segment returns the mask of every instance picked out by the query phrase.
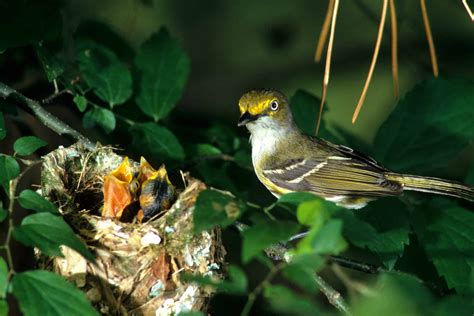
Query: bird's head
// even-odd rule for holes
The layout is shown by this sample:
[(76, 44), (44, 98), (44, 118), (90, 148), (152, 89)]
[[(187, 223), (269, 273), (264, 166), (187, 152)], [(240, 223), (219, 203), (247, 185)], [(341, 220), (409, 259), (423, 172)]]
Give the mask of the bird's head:
[(293, 122), (288, 100), (282, 93), (272, 90), (253, 90), (246, 93), (239, 99), (240, 118), (237, 126), (246, 126), (251, 132), (256, 129), (265, 128), (279, 129), (292, 126)]

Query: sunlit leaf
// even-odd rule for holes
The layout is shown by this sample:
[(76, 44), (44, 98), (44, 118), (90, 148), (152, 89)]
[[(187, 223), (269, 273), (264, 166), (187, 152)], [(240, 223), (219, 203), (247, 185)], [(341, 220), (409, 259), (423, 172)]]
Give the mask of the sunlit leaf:
[(5, 316), (9, 315), (9, 308), (8, 304), (6, 300), (0, 299), (0, 316)]
[(38, 270), (34, 270), (15, 274), (12, 280), (12, 292), (18, 301), (21, 310), (25, 316), (50, 315), (82, 315), (86, 316), (93, 315), (100, 315), (92, 307), (83, 292), (78, 289), (72, 284), (53, 272)]
[(63, 256), (59, 246), (65, 245), (75, 250), (89, 260), (94, 261), (94, 257), (83, 243), (78, 238), (66, 222), (61, 217), (50, 214), (52, 213), (43, 212), (30, 215), (26, 217), (22, 220), (21, 225), (15, 227), (14, 234), (15, 239), (28, 246), (34, 246), (40, 249), (45, 255), (52, 256)]
[(6, 296), (8, 284), (8, 267), (6, 262), (4, 258), (2, 257), (0, 257), (0, 299), (4, 299)]
[(320, 254), (338, 254), (347, 248), (347, 244), (342, 235), (343, 222), (338, 219), (331, 219), (325, 223), (323, 227), (319, 227), (311, 228), (307, 236), (306, 236), (297, 244), (296, 253), (301, 254), (309, 254), (313, 253)]
[(27, 136), (19, 138), (15, 141), (14, 146), (15, 153), (18, 155), (24, 156), (29, 155), (36, 151), (38, 149), (47, 145), (47, 142), (35, 136)]
[(133, 137), (133, 145), (141, 150), (142, 153), (147, 153), (160, 159), (161, 160), (171, 159), (180, 160), (184, 159), (184, 150), (178, 139), (176, 137), (171, 131), (164, 127), (151, 123), (142, 123), (133, 125), (130, 129)]
[(18, 197), (18, 201), (21, 206), (26, 209), (32, 210), (36, 212), (42, 212), (59, 213), (58, 209), (54, 204), (43, 197), (34, 191), (26, 189), (22, 191)]
[(152, 35), (141, 47), (134, 62), (141, 73), (140, 88), (139, 93), (136, 99), (137, 103), (144, 113), (157, 121), (167, 116), (181, 97), (186, 83), (190, 68), (190, 62), (188, 57), (184, 51), (174, 39), (169, 34), (165, 28), (161, 28), (159, 32)]
[(87, 107), (87, 100), (84, 96), (80, 95), (75, 95), (73, 99), (73, 101), (76, 105), (78, 109), (82, 112), (84, 112)]
[(306, 226), (310, 226), (314, 229), (318, 229), (322, 227), (325, 222), (330, 218), (330, 210), (326, 207), (326, 203), (321, 199), (315, 199), (300, 203), (297, 209), (297, 216), (298, 222)]
[(4, 188), (5, 192), (7, 192), (8, 194), (9, 188), (9, 182), (10, 180), (15, 178), (19, 175), (20, 171), (20, 167), (19, 167), (18, 163), (13, 157), (9, 156), (0, 155), (0, 185)]

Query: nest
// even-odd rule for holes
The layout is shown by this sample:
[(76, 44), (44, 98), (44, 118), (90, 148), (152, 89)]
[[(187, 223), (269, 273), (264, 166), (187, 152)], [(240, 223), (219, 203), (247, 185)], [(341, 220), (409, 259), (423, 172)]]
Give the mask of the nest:
[(207, 187), (203, 183), (184, 174), (185, 187), (169, 210), (157, 218), (145, 223), (125, 223), (99, 216), (99, 209), (103, 203), (102, 189), (103, 177), (111, 172), (122, 162), (124, 158), (114, 153), (111, 147), (98, 147), (94, 152), (88, 151), (79, 143), (67, 148), (60, 148), (45, 156), (42, 169), (42, 194), (56, 204), (67, 221), (96, 257), (96, 263), (87, 262), (84, 258), (71, 249), (63, 247), (64, 258), (39, 256), (40, 265), (67, 278), (85, 293), (97, 310), (106, 315), (173, 315), (183, 311), (206, 311), (209, 298), (213, 293), (213, 289), (199, 284), (185, 282), (180, 280), (181, 273), (205, 275), (220, 279), (225, 253), (221, 243), (220, 232), (217, 228), (194, 235), (192, 217), (194, 205), (198, 194)]

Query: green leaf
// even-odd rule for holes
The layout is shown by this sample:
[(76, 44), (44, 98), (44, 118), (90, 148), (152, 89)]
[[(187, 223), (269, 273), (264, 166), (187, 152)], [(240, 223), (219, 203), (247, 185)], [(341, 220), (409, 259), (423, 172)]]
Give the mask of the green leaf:
[(0, 185), (4, 188), (5, 192), (7, 192), (8, 194), (9, 188), (9, 182), (10, 180), (15, 178), (19, 175), (20, 171), (20, 167), (19, 167), (18, 163), (13, 157), (9, 156), (0, 155)]
[(198, 311), (183, 311), (176, 315), (179, 316), (205, 316), (202, 312)]
[(7, 132), (5, 128), (4, 117), (2, 112), (0, 112), (0, 140), (4, 139), (6, 136)]
[(471, 103), (474, 98), (474, 83), (464, 80), (430, 79), (418, 85), (401, 100), (388, 118), (381, 126), (375, 138), (376, 155), (378, 159), (391, 168), (400, 172), (407, 172), (428, 173), (446, 165), (462, 151), (474, 138), (474, 108)]
[(284, 277), (304, 290), (310, 293), (316, 293), (318, 287), (315, 281), (315, 275), (316, 271), (323, 267), (325, 263), (324, 258), (318, 255), (314, 254), (307, 254), (303, 255), (296, 255), (292, 256), (290, 263), (281, 271)]
[(80, 95), (75, 95), (73, 99), (73, 101), (76, 105), (78, 109), (82, 112), (84, 112), (87, 107), (88, 100), (87, 102), (87, 100), (84, 96)]
[(136, 101), (143, 112), (157, 121), (167, 116), (181, 97), (186, 83), (190, 68), (190, 62), (188, 57), (184, 51), (174, 39), (169, 34), (165, 28), (161, 28), (159, 32), (152, 35), (141, 47), (134, 62), (141, 73), (140, 88)]
[(63, 74), (65, 70), (65, 66), (63, 62), (48, 49), (43, 42), (39, 42), (35, 47), (35, 50), (38, 57), (46, 74), (48, 81), (52, 81), (58, 78), (62, 74)]
[(7, 301), (2, 299), (0, 299), (0, 316), (6, 316), (10, 315), (8, 313), (8, 306), (9, 308)]
[(26, 156), (31, 154), (37, 150), (38, 149), (47, 145), (47, 142), (35, 136), (27, 136), (19, 138), (15, 141), (14, 146), (14, 150), (17, 155)]
[(194, 226), (194, 232), (198, 233), (204, 230), (210, 229), (217, 225), (221, 226), (223, 228), (227, 227), (238, 219), (245, 209), (245, 205), (240, 201), (229, 195), (215, 190), (204, 190), (199, 195), (196, 202), (193, 216)]
[(372, 290), (370, 295), (359, 296), (359, 299), (355, 300), (351, 307), (351, 314), (355, 316), (369, 316), (392, 315), (426, 315), (427, 311), (432, 315), (434, 302), (433, 298), (427, 290), (423, 287), (419, 281), (413, 277), (406, 275), (396, 275), (384, 274), (378, 280), (376, 285)]
[(43, 212), (30, 215), (24, 218), (20, 226), (15, 227), (14, 234), (15, 239), (28, 246), (34, 246), (40, 249), (46, 256), (63, 256), (59, 246), (65, 245), (75, 250), (89, 260), (94, 261), (94, 257), (83, 243), (77, 237), (67, 223), (60, 217), (53, 215), (50, 213)]
[(266, 286), (264, 289), (264, 294), (265, 298), (270, 302), (269, 307), (276, 312), (291, 315), (317, 315), (321, 313), (319, 307), (313, 303), (313, 300), (296, 294), (289, 289), (281, 285), (275, 285), (273, 286)]
[(472, 167), (468, 173), (468, 175), (466, 177), (465, 183), (469, 185), (474, 186), (474, 167)]
[(294, 205), (298, 205), (303, 202), (315, 200), (319, 199), (317, 196), (311, 193), (307, 192), (293, 192), (282, 195), (278, 200), (277, 203), (285, 203)]
[(0, 299), (2, 299), (6, 298), (7, 291), (8, 285), (8, 267), (6, 261), (2, 258), (4, 257), (0, 257)]
[(8, 215), (8, 211), (4, 209), (1, 202), (0, 203), (0, 223), (4, 221), (6, 219)]
[(93, 90), (96, 95), (104, 101), (108, 103), (112, 109), (116, 105), (122, 104), (128, 100), (132, 94), (132, 78), (130, 72), (121, 62), (113, 51), (91, 40), (82, 40), (77, 42), (77, 56), (80, 70), (86, 82)]
[(86, 112), (83, 118), (83, 126), (86, 128), (91, 128), (97, 125), (101, 127), (106, 133), (109, 133), (115, 129), (116, 125), (116, 121), (115, 116), (113, 112), (107, 109), (98, 107), (94, 107)]
[(312, 226), (313, 229), (317, 229), (321, 228), (326, 221), (331, 217), (330, 212), (326, 206), (329, 205), (321, 199), (316, 199), (303, 202), (298, 206), (297, 211), (297, 218), (299, 223), (308, 226)]
[(237, 295), (241, 294), (245, 294), (247, 290), (248, 284), (246, 276), (242, 269), (234, 265), (230, 265), (228, 268), (228, 279), (224, 281), (219, 283), (217, 288), (219, 292), (225, 292), (231, 294)]
[(26, 189), (22, 191), (18, 197), (18, 201), (21, 206), (26, 209), (32, 210), (36, 212), (48, 212), (56, 214), (60, 214), (57, 208), (53, 203), (46, 199), (42, 196), (34, 191)]
[(302, 90), (297, 90), (295, 94), (291, 97), (290, 102), (290, 106), (292, 111), (293, 117), (295, 122), (302, 131), (307, 134), (314, 135), (315, 130), (318, 116), (319, 112), (320, 104), (321, 100), (310, 93), (306, 91)]
[(347, 245), (346, 241), (343, 239), (342, 234), (343, 222), (338, 219), (331, 219), (321, 228), (317, 227), (311, 228), (307, 236), (304, 237), (298, 244), (295, 252), (298, 254), (309, 254), (313, 253), (320, 254), (337, 254), (346, 249)]
[(404, 204), (399, 199), (380, 199), (369, 204), (369, 205), (355, 213), (347, 210), (341, 209), (336, 216), (344, 220), (344, 235), (350, 243), (360, 248), (367, 248), (378, 255), (387, 269), (391, 270), (403, 253), (406, 245), (409, 243), (409, 235), (410, 231), (409, 220), (409, 215)]
[(427, 254), (428, 258), (432, 261), (438, 272), (446, 281), (447, 285), (451, 288), (455, 288), (460, 294), (474, 296), (474, 213), (442, 198), (437, 198), (428, 205), (422, 206), (414, 211), (415, 221), (415, 230), (418, 237)]
[(178, 139), (176, 137), (171, 131), (164, 127), (157, 125), (154, 123), (142, 123), (133, 125), (130, 129), (133, 137), (133, 145), (142, 151), (163, 160), (169, 159), (180, 160), (184, 160), (184, 150)]
[(216, 147), (210, 144), (203, 143), (200, 143), (196, 144), (190, 144), (186, 146), (186, 156), (195, 159), (199, 157), (214, 156), (222, 154), (222, 151)]
[(248, 169), (252, 169), (253, 171), (253, 167), (251, 157), (251, 152), (247, 150), (243, 149), (239, 150), (234, 154), (234, 160), (236, 164), (242, 168)]
[(2, 8), (0, 11), (0, 21), (2, 21), (2, 26), (0, 30), (0, 53), (10, 47), (23, 46), (35, 43), (41, 40), (53, 40), (59, 37), (61, 33), (62, 18), (60, 12), (63, 3), (57, 1), (40, 1), (27, 0), (23, 1), (2, 1)]
[[(314, 135), (319, 114), (320, 105), (321, 99), (304, 90), (297, 90), (290, 100), (290, 105), (295, 122), (300, 129), (305, 133), (310, 135)], [(320, 124), (318, 136), (327, 140), (338, 142), (338, 139), (328, 131), (324, 118)], [(327, 110), (327, 104), (325, 104), (323, 111), (323, 118), (325, 113)]]
[(244, 263), (247, 263), (264, 249), (272, 244), (287, 240), (298, 232), (301, 226), (291, 221), (273, 221), (271, 222), (260, 222), (249, 228), (243, 232), (242, 259)]
[(52, 272), (40, 270), (34, 270), (15, 274), (12, 280), (12, 292), (18, 301), (22, 313), (26, 316), (49, 315), (81, 315), (85, 316), (94, 315), (99, 315), (90, 304), (84, 293), (79, 290), (75, 286), (56, 274)]

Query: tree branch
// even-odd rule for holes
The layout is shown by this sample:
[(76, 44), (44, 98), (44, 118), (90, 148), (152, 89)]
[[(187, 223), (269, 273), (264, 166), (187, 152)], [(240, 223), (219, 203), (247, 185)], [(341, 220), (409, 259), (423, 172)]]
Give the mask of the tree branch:
[(67, 135), (74, 139), (74, 140), (82, 142), (86, 148), (90, 150), (94, 150), (96, 146), (88, 139), (80, 133), (44, 109), (38, 102), (27, 97), (15, 90), (1, 82), (0, 83), (0, 97), (5, 98), (12, 97), (19, 101), (19, 105), (27, 111), (31, 113), (39, 119), (44, 125), (60, 135)]

